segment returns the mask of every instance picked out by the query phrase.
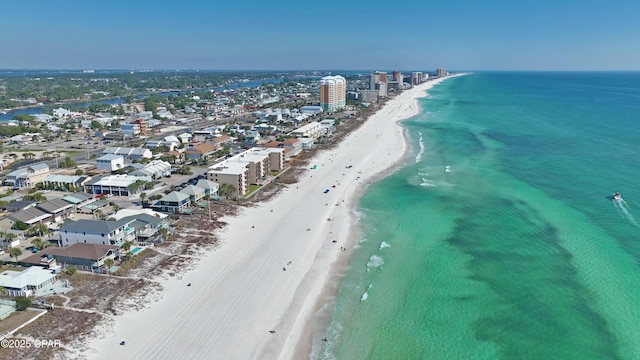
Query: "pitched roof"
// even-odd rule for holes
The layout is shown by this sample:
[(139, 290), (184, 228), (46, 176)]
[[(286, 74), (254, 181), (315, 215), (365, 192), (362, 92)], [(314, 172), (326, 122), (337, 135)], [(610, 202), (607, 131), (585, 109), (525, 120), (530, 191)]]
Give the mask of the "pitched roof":
[(232, 138), (227, 135), (222, 135), (218, 137), (215, 137), (212, 141), (217, 144), (220, 143), (227, 141), (230, 141), (231, 139)]
[(99, 160), (108, 160), (110, 161), (120, 159), (124, 159), (122, 155), (112, 154), (113, 153), (108, 153), (96, 159)]
[(34, 171), (41, 170), (48, 170), (49, 168), (49, 166), (45, 163), (40, 163), (31, 165), (27, 166)]
[(196, 186), (190, 185), (184, 188), (185, 189), (180, 190), (180, 193), (191, 195), (195, 196), (195, 195), (204, 193), (205, 191), (205, 189)]
[(71, 221), (65, 222), (60, 229), (60, 231), (85, 232), (93, 234), (107, 234), (121, 227), (126, 225), (133, 220), (128, 220), (122, 219), (115, 221), (103, 220), (99, 220), (79, 219), (81, 220)]
[(26, 258), (21, 262), (34, 263), (39, 263), (43, 255), (65, 256), (96, 261), (105, 256), (108, 251), (114, 251), (118, 249), (118, 246), (86, 243), (76, 243), (66, 247), (49, 247), (44, 249), (39, 253)]
[(33, 207), (27, 209), (16, 212), (9, 215), (8, 214), (8, 218), (15, 221), (19, 221), (23, 222), (27, 224), (31, 224), (36, 222), (47, 218), (51, 216), (51, 214), (45, 212), (37, 208)]
[(144, 213), (124, 217), (120, 220), (133, 220), (152, 225), (154, 227), (155, 227), (163, 221), (163, 219), (158, 217), (152, 216), (148, 214)]
[(22, 200), (20, 201), (16, 201), (8, 203), (5, 207), (8, 211), (17, 211), (34, 206), (38, 202), (34, 201), (26, 201)]
[(216, 147), (211, 144), (207, 142), (193, 146), (189, 150), (185, 151), (188, 153), (207, 154), (211, 152), (216, 150)]
[(73, 205), (67, 202), (60, 199), (54, 199), (38, 204), (37, 207), (42, 210), (49, 213), (56, 213), (73, 207)]
[(219, 188), (219, 184), (215, 182), (209, 180), (203, 179), (199, 179), (196, 185), (196, 186), (203, 189), (207, 190), (218, 190)]
[(189, 199), (189, 195), (182, 193), (174, 191), (164, 196), (163, 198), (159, 199), (159, 201), (170, 202), (181, 202), (181, 201)]
[(75, 205), (76, 204), (80, 203), (89, 199), (93, 197), (89, 194), (83, 193), (76, 192), (78, 193), (73, 193), (63, 196), (61, 199), (67, 202)]

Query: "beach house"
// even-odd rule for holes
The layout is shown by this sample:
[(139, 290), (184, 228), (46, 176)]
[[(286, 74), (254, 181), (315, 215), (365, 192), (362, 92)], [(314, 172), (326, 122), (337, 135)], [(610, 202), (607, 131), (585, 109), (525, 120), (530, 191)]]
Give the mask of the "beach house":
[(40, 266), (45, 265), (50, 267), (54, 264), (67, 268), (73, 266), (80, 270), (96, 272), (103, 272), (104, 261), (108, 259), (113, 259), (119, 256), (119, 247), (114, 245), (108, 245), (84, 243), (76, 243), (66, 247), (49, 247), (42, 250), (38, 253), (23, 259), (19, 262), (24, 266)]
[(39, 164), (34, 164), (18, 169), (7, 174), (5, 181), (5, 185), (12, 186), (15, 188), (19, 188), (30, 187), (46, 178), (50, 173), (49, 166), (45, 163), (37, 163)]
[(103, 150), (103, 154), (111, 154), (120, 155), (129, 160), (141, 160), (145, 158), (151, 159), (153, 155), (149, 149), (145, 148), (131, 148), (111, 147), (107, 147)]
[(52, 285), (56, 279), (56, 274), (50, 270), (35, 266), (21, 271), (16, 271), (6, 270), (0, 273), (0, 287), (5, 288), (8, 296), (25, 297), (29, 297), (35, 294), (36, 290)]
[(104, 195), (127, 196), (136, 195), (142, 192), (144, 188), (137, 186), (131, 186), (141, 181), (146, 182), (150, 182), (154, 179), (148, 176), (115, 175), (105, 175), (107, 176), (97, 177), (92, 179), (84, 185), (85, 192), (96, 195)]
[(196, 184), (196, 186), (202, 189), (204, 189), (205, 193), (205, 196), (209, 196), (211, 198), (217, 198), (218, 196), (219, 188), (219, 184), (215, 183), (215, 182), (204, 179), (200, 179)]
[(112, 154), (108, 153), (96, 159), (96, 169), (111, 172), (124, 168), (124, 157), (121, 155)]
[(136, 236), (133, 228), (129, 226), (134, 220), (130, 219), (123, 219), (115, 221), (103, 220), (95, 220), (81, 219), (79, 220), (66, 222), (60, 227), (59, 238), (61, 246), (68, 246), (77, 243), (83, 243), (120, 246), (126, 242), (135, 240)]
[(171, 213), (176, 213), (176, 214), (185, 212), (191, 204), (190, 195), (179, 192), (173, 191), (155, 202), (150, 206), (160, 211)]

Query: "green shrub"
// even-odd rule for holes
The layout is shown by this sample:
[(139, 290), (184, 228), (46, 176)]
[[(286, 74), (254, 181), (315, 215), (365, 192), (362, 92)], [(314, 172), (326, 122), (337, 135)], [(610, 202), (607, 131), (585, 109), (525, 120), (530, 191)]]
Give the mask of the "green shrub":
[(16, 306), (18, 311), (22, 311), (26, 309), (31, 305), (31, 301), (29, 298), (25, 297), (18, 297), (14, 300), (16, 301)]
[(76, 267), (72, 266), (68, 268), (65, 272), (68, 276), (73, 276), (77, 271)]

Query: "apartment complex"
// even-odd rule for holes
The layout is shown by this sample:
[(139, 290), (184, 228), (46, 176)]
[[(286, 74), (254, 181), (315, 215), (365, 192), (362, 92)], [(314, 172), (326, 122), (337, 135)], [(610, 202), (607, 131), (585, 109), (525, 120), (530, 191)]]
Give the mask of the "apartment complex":
[(252, 148), (248, 150), (211, 167), (207, 173), (207, 179), (215, 182), (221, 185), (226, 184), (233, 186), (237, 192), (232, 196), (244, 196), (249, 190), (249, 184), (258, 184), (265, 180), (271, 171), (279, 171), (283, 169), (285, 160), (284, 149), (280, 148)]
[(336, 111), (345, 107), (346, 105), (346, 79), (341, 76), (328, 76), (322, 78), (320, 81), (320, 105), (324, 111)]

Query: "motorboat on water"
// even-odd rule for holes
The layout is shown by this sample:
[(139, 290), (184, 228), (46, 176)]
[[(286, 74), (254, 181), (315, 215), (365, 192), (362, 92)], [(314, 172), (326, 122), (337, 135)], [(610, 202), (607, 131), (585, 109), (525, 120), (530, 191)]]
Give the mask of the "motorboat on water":
[(622, 199), (621, 195), (617, 192), (615, 192), (612, 197), (612, 200), (617, 201), (622, 200)]

